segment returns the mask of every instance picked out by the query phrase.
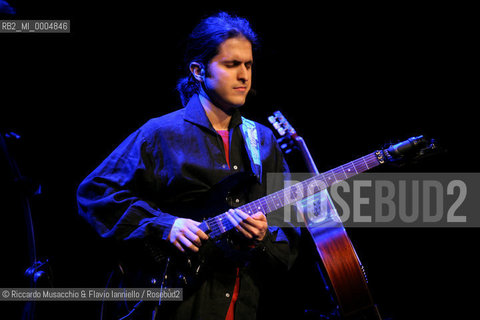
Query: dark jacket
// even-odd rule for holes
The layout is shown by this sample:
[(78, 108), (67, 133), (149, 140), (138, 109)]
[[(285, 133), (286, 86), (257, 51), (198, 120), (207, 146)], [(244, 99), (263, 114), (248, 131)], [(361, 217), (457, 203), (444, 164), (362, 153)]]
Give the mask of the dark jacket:
[[(120, 144), (79, 186), (77, 195), (79, 211), (102, 237), (125, 241), (140, 241), (152, 238), (165, 240), (177, 216), (201, 221), (206, 213), (198, 214), (190, 204), (201, 199), (219, 182), (237, 172), (250, 172), (254, 170), (240, 128), (243, 120), (238, 110), (233, 114), (229, 129), (230, 135), (230, 169), (227, 165), (222, 139), (211, 125), (197, 96), (194, 96), (185, 108), (149, 121)], [(287, 270), (292, 264), (297, 253), (296, 246), (297, 229), (276, 227), (269, 214), (269, 230), (266, 237), (252, 251), (249, 263), (242, 265), (240, 271), (240, 288), (235, 314), (236, 319), (254, 319), (259, 298), (262, 279), (274, 270)], [(227, 263), (212, 273), (193, 296), (187, 297), (178, 307), (175, 314), (181, 319), (224, 319), (231, 297), (235, 281), (235, 266)], [(245, 201), (252, 201), (267, 195), (267, 172), (289, 172), (271, 129), (256, 123), (260, 144), (261, 176), (249, 187)], [(175, 210), (176, 206), (185, 208), (185, 204), (193, 210)]]

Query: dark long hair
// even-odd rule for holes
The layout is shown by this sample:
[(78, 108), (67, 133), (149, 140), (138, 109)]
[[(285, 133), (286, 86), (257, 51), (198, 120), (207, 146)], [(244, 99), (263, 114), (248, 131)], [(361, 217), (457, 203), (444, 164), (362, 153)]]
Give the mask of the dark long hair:
[(258, 46), (258, 37), (251, 27), (249, 21), (244, 18), (233, 16), (225, 12), (221, 12), (204, 19), (194, 28), (187, 41), (184, 59), (184, 65), (187, 76), (180, 79), (177, 84), (177, 90), (179, 91), (182, 104), (185, 106), (193, 95), (199, 92), (200, 88), (200, 84), (192, 75), (189, 68), (191, 62), (195, 62), (203, 64), (206, 68), (206, 72), (208, 72), (207, 66), (211, 59), (218, 54), (219, 46), (226, 40), (231, 38), (243, 36), (251, 42), (253, 50)]

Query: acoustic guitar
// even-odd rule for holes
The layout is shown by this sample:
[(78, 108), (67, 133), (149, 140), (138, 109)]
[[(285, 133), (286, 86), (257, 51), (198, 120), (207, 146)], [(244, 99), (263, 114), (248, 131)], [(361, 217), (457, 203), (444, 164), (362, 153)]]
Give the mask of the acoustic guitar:
[[(382, 320), (381, 316), (370, 292), (365, 270), (360, 261), (332, 202), (327, 190), (323, 190), (309, 201), (299, 201), (296, 208), (301, 214), (323, 265), (322, 271), (322, 279), (327, 282), (326, 286), (336, 306), (335, 314), (343, 319)], [(273, 115), (269, 117), (269, 121), (279, 134), (278, 142), (283, 152), (288, 155), (294, 148), (299, 149), (308, 171), (318, 176), (319, 172), (304, 139), (300, 136), (280, 111), (276, 111)], [(320, 215), (321, 219), (315, 218)], [(313, 214), (314, 219), (310, 218)]]

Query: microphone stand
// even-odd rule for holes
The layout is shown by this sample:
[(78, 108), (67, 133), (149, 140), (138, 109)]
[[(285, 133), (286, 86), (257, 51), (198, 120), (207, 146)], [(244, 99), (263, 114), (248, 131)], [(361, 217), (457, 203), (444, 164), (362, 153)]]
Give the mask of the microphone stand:
[[(25, 276), (29, 279), (30, 287), (32, 288), (36, 288), (38, 279), (46, 274), (49, 279), (49, 274), (48, 259), (44, 262), (38, 260), (37, 254), (34, 227), (32, 217), (30, 202), (30, 198), (41, 193), (41, 185), (36, 186), (30, 181), (22, 175), (14, 158), (8, 150), (6, 139), (20, 139), (20, 136), (12, 132), (4, 134), (0, 134), (0, 156), (2, 153), (5, 159), (6, 159), (8, 170), (11, 174), (11, 181), (17, 188), (15, 189), (19, 192), (27, 231), (27, 235), (28, 251), (30, 267), (25, 270)], [(34, 301), (27, 301), (24, 307), (22, 317), (23, 320), (34, 320), (35, 306)]]

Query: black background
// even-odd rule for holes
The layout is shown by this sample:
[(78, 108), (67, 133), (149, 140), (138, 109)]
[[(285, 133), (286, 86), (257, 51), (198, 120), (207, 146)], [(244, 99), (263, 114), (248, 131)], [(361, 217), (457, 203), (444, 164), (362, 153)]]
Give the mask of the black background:
[[(76, 213), (75, 192), (78, 185), (123, 139), (149, 119), (179, 109), (180, 102), (174, 87), (181, 70), (183, 41), (200, 19), (221, 9), (249, 18), (262, 39), (262, 48), (255, 57), (253, 86), (258, 94), (250, 97), (243, 110), (247, 117), (268, 125), (267, 116), (279, 108), (305, 139), (321, 171), (331, 169), (389, 143), (420, 134), (435, 138), (449, 151), (416, 165), (378, 170), (390, 172), (477, 172), (475, 157), (477, 131), (475, 110), (479, 101), (473, 98), (477, 66), (472, 8), (437, 4), (374, 4), (326, 6), (295, 3), (221, 5), (104, 1), (100, 3), (52, 1), (17, 1), (17, 19), (71, 19), (71, 34), (1, 34), (1, 133), (14, 131), (23, 138), (10, 146), (23, 174), (42, 185), (42, 195), (31, 200), (39, 258), (50, 260), (55, 287), (101, 287), (108, 271), (103, 246), (89, 226)], [(368, 273), (372, 293), (386, 319), (432, 319), (442, 316), (458, 319), (470, 318), (478, 296), (477, 228), (353, 228), (347, 230)], [(1, 287), (20, 287), (26, 284), (22, 274), (28, 263), (25, 223), (12, 190), (4, 193), (2, 213), (2, 260)], [(38, 306), (38, 318), (86, 316), (98, 310), (98, 305), (86, 303), (42, 304)], [(296, 275), (294, 291), (287, 292), (292, 298), (300, 292), (313, 298), (317, 280)], [(12, 308), (12, 319), (19, 318), (20, 304), (9, 304)]]

